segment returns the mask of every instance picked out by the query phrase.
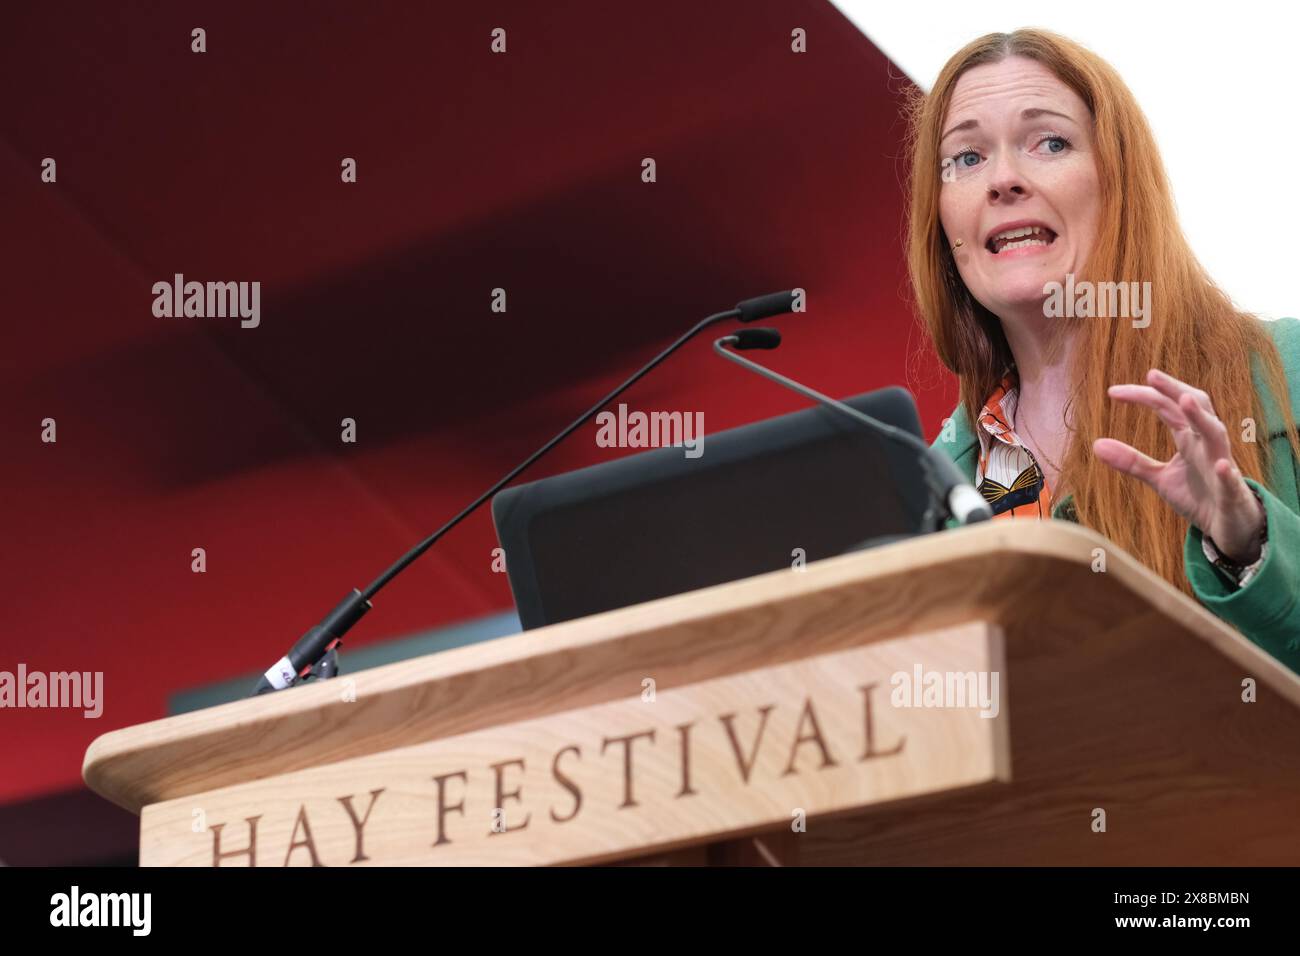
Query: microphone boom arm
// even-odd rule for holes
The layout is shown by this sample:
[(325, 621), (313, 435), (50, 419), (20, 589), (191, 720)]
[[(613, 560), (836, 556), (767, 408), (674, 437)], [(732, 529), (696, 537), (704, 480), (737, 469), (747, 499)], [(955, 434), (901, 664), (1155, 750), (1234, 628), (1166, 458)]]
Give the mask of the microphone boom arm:
[(713, 344), (714, 351), (721, 356), (817, 403), (836, 410), (871, 430), (905, 446), (916, 454), (921, 465), (933, 503), (939, 510), (939, 527), (945, 518), (952, 518), (962, 525), (990, 519), (991, 511), (981, 495), (969, 484), (950, 459), (910, 433), (865, 414), (845, 403), (827, 396), (724, 347), (738, 343), (741, 336), (732, 335), (719, 338)]
[(293, 686), (309, 675), (330, 676), (337, 674), (337, 657), (332, 657), (328, 667), (318, 667), (328, 654), (334, 653), (344, 634), (372, 608), (371, 600), (375, 594), (459, 523), (595, 415), (607, 404), (634, 384), (702, 330), (724, 320), (735, 318), (745, 323), (791, 311), (797, 294), (792, 290), (759, 296), (739, 302), (735, 308), (713, 314), (700, 321), (600, 400), (563, 430), (508, 473), (441, 527), (412, 548), (362, 590), (354, 588), (320, 623), (309, 629), (279, 661), (264, 673), (253, 691), (253, 696)]

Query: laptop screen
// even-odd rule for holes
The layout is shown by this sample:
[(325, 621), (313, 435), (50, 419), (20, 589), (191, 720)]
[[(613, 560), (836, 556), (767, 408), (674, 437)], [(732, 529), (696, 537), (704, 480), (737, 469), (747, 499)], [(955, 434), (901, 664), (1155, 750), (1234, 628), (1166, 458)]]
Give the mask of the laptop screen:
[[(828, 409), (818, 407), (707, 436), (701, 457), (690, 459), (678, 448), (661, 448), (509, 489), (493, 500), (493, 514), (523, 627), (541, 626), (791, 566), (799, 554), (806, 562), (840, 554), (870, 539), (914, 534), (920, 530), (927, 500), (920, 469), (911, 452)], [(864, 413), (919, 435), (915, 406), (906, 390), (891, 388), (847, 400)]]

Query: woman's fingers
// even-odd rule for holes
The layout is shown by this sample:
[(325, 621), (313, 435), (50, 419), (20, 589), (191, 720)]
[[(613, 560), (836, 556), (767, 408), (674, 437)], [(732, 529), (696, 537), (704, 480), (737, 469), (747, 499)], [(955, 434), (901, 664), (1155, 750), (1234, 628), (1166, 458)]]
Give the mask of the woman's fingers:
[(1185, 394), (1179, 400), (1179, 408), (1187, 418), (1197, 435), (1205, 442), (1207, 457), (1211, 463), (1227, 457), (1231, 465), (1231, 447), (1226, 428), (1219, 418), (1206, 409), (1195, 397)]
[(1178, 447), (1189, 459), (1190, 464), (1203, 470), (1213, 467), (1213, 461), (1223, 457), (1231, 457), (1231, 447), (1226, 428), (1214, 413), (1206, 393), (1188, 386), (1158, 370), (1152, 370), (1148, 377), (1160, 387), (1127, 384), (1111, 386), (1107, 393), (1115, 400), (1131, 402), (1152, 409), (1173, 432)]
[(1111, 398), (1152, 408), (1171, 431), (1179, 453), (1174, 459), (1181, 464), (1170, 474), (1163, 493), (1157, 482), (1165, 474), (1168, 463), (1160, 463), (1123, 443), (1106, 437), (1093, 443), (1094, 453), (1109, 466), (1149, 484), (1184, 517), (1199, 522), (1204, 532), (1209, 524), (1233, 546), (1243, 546), (1258, 523), (1258, 507), (1232, 459), (1230, 437), (1226, 426), (1217, 416), (1207, 393), (1154, 368), (1147, 374), (1147, 385), (1116, 385), (1107, 390)]
[(1215, 484), (1219, 490), (1216, 504), (1227, 513), (1234, 512), (1256, 518), (1261, 512), (1259, 503), (1234, 462), (1229, 458), (1221, 458), (1215, 464), (1214, 469), (1217, 480)]
[(1211, 528), (1201, 528), (1213, 537), (1215, 544), (1236, 560), (1248, 563), (1259, 557), (1259, 536), (1266, 520), (1266, 513), (1230, 458), (1219, 458), (1214, 465), (1216, 506)]
[(1154, 487), (1159, 476), (1164, 467), (1164, 463), (1159, 462), (1140, 452), (1129, 445), (1112, 438), (1100, 438), (1093, 442), (1093, 451), (1103, 462), (1115, 469), (1138, 479)]
[(1215, 489), (1216, 509), (1223, 510), (1232, 508), (1238, 503), (1240, 482), (1236, 469), (1232, 461), (1227, 458), (1219, 458), (1214, 464), (1213, 468), (1216, 481), (1212, 483)]
[(1169, 428), (1175, 431), (1188, 426), (1188, 419), (1176, 400), (1149, 386), (1129, 384), (1121, 384), (1108, 387), (1108, 394), (1111, 398), (1140, 405), (1152, 409)]
[(1213, 407), (1208, 394), (1202, 390), (1194, 387), (1158, 369), (1152, 369), (1148, 372), (1147, 379), (1148, 383), (1175, 402), (1179, 401), (1183, 395), (1189, 395), (1210, 414), (1214, 414)]

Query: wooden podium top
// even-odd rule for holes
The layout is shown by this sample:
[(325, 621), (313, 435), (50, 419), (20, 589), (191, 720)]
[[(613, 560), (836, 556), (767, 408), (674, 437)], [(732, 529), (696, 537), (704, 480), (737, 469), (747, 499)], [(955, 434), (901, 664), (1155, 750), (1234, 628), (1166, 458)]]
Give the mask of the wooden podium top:
[[(272, 862), (579, 862), (609, 860), (698, 843), (717, 835), (790, 828), (791, 810), (809, 815), (800, 860), (833, 863), (1300, 862), (1300, 678), (1095, 533), (1070, 523), (1001, 521), (939, 534), (756, 577), (105, 734), (86, 751), (83, 776), (93, 790), (143, 817), (142, 862), (220, 862), (253, 836)], [(1003, 704), (996, 715), (923, 714), (890, 705), (891, 681), (911, 660), (935, 670), (1002, 674)], [(401, 804), (403, 824), (365, 831), (368, 805), (379, 819)], [(199, 816), (226, 830), (227, 845), (189, 824)], [(542, 785), (533, 773), (545, 773), (546, 802), (529, 802)], [(320, 816), (333, 812), (341, 822), (331, 836)], [(590, 825), (564, 827), (581, 809)], [(704, 784), (729, 791), (714, 800)]]

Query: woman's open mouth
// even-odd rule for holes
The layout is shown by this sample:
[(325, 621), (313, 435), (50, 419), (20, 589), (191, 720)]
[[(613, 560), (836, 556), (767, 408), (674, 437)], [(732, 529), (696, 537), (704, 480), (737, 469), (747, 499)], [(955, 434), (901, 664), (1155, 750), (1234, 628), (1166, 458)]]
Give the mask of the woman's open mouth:
[(1044, 226), (1023, 226), (1002, 231), (990, 237), (986, 243), (986, 249), (995, 256), (1018, 250), (1050, 246), (1056, 240), (1056, 233)]

